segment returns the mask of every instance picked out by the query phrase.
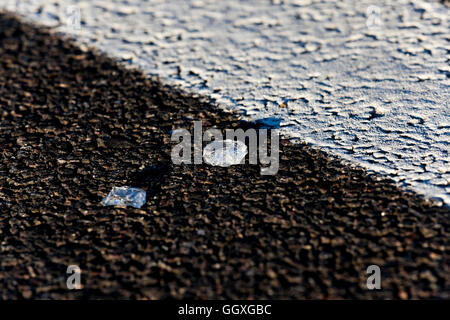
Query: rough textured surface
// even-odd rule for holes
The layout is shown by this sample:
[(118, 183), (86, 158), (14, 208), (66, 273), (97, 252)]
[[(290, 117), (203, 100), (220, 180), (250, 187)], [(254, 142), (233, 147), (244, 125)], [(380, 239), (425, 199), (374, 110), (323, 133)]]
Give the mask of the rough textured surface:
[[(348, 298), (450, 298), (449, 233), (449, 208), (434, 206), (400, 190), (388, 181), (369, 176), (362, 169), (349, 167), (317, 150), (282, 141), (280, 170), (276, 176), (261, 176), (259, 165), (246, 165), (223, 168), (205, 165), (173, 166), (170, 160), (170, 131), (179, 128), (191, 128), (193, 120), (203, 119), (205, 127), (229, 128), (239, 126), (244, 128), (250, 124), (237, 121), (235, 115), (221, 112), (199, 99), (164, 86), (136, 71), (125, 70), (111, 59), (78, 48), (69, 42), (0, 14), (0, 261), (0, 298)], [(99, 203), (114, 185), (131, 185), (147, 190), (147, 204), (140, 209), (104, 207)], [(65, 288), (67, 266), (73, 264), (81, 266), (84, 290), (70, 291)], [(382, 272), (382, 290), (370, 291), (365, 288), (366, 268), (372, 264), (380, 265)]]
[[(450, 15), (449, 8), (438, 2), (414, 1), (319, 1), (304, 0), (266, 1), (151, 0), (77, 1), (22, 0), (14, 7), (15, 0), (7, 0), (8, 7), (38, 22), (53, 26), (57, 30), (74, 35), (79, 43), (92, 44), (106, 52), (146, 71), (160, 76), (167, 82), (180, 85), (192, 92), (210, 97), (221, 107), (240, 111), (244, 119), (278, 118), (284, 134), (334, 152), (371, 170), (387, 174), (401, 185), (450, 203), (450, 160), (449, 63)], [(68, 5), (77, 5), (81, 11), (81, 30), (72, 30), (66, 26)], [(382, 25), (369, 28), (367, 23), (376, 22), (376, 12), (380, 13)], [(367, 10), (375, 3), (380, 11)]]

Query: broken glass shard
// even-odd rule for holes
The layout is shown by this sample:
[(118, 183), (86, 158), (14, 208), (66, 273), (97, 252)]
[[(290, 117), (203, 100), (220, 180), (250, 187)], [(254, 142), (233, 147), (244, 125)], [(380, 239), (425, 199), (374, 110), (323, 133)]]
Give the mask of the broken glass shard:
[(204, 148), (203, 154), (203, 158), (205, 162), (211, 165), (216, 166), (229, 167), (227, 166), (239, 164), (243, 160), (247, 153), (247, 147), (244, 143), (240, 141), (228, 140), (213, 141)]
[(146, 200), (146, 192), (142, 189), (124, 186), (120, 187), (113, 187), (107, 196), (101, 202), (103, 206), (119, 206), (123, 207), (130, 206), (136, 208), (141, 208), (145, 204)]

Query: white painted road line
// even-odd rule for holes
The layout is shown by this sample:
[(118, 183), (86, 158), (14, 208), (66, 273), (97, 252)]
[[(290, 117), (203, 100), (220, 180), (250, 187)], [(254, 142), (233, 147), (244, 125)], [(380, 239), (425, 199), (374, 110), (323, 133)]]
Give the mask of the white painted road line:
[[(450, 93), (449, 67), (450, 9), (437, 2), (415, 1), (312, 1), (304, 0), (269, 1), (127, 0), (62, 1), (48, 0), (4, 0), (3, 6), (36, 22), (74, 36), (80, 44), (88, 44), (162, 79), (168, 83), (211, 98), (222, 108), (238, 110), (244, 119), (279, 119), (282, 135), (311, 143), (376, 172), (387, 174), (401, 185), (450, 204)], [(77, 28), (77, 12), (82, 24)]]

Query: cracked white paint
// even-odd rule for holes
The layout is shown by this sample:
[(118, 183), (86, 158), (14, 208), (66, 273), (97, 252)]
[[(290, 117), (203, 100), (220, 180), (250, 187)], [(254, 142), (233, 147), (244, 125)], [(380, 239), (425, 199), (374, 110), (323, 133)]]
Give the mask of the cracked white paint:
[[(263, 1), (127, 0), (60, 1), (50, 0), (20, 0), (18, 7), (13, 0), (0, 0), (3, 5), (27, 18), (75, 37), (80, 44), (92, 45), (132, 66), (137, 66), (149, 74), (160, 76), (166, 82), (211, 98), (220, 108), (238, 110), (246, 120), (276, 118), (281, 120), (282, 134), (293, 139), (305, 141), (376, 172), (387, 174), (401, 185), (450, 204), (450, 118), (449, 113), (450, 63), (450, 9), (439, 3), (420, 0), (412, 1), (317, 1), (309, 0)], [(69, 5), (76, 5), (81, 14), (81, 30), (66, 25), (66, 21), (77, 21), (66, 11)]]

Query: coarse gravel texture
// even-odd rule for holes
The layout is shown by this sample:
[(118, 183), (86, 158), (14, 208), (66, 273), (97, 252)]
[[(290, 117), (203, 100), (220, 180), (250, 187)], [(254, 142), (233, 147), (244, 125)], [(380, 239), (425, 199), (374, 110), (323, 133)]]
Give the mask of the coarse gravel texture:
[[(275, 119), (286, 137), (317, 146), (378, 173), (384, 173), (404, 187), (450, 204), (450, 83), (449, 74), (450, 8), (439, 1), (409, 0), (376, 1), (370, 0), (229, 0), (225, 1), (203, 0), (62, 0), (5, 0), (3, 6), (32, 20), (74, 36), (79, 44), (90, 44), (131, 66), (138, 66), (147, 74), (160, 76), (165, 82), (209, 98), (219, 107), (238, 111), (244, 120)], [(76, 22), (76, 9), (80, 12), (80, 28), (73, 28), (71, 23)]]
[[(449, 298), (449, 210), (402, 191), (389, 181), (366, 173), (363, 169), (346, 165), (316, 149), (281, 140), (280, 170), (276, 176), (260, 176), (259, 165), (241, 165), (224, 168), (205, 165), (172, 165), (170, 158), (170, 131), (177, 128), (192, 128), (192, 121), (202, 119), (204, 128), (247, 128), (253, 124), (238, 121), (236, 115), (218, 110), (203, 100), (162, 84), (157, 78), (149, 78), (137, 70), (127, 70), (113, 60), (91, 50), (80, 49), (69, 40), (2, 14), (0, 20), (0, 299), (133, 298), (139, 299), (182, 298), (298, 299), (303, 298)], [(142, 209), (103, 207), (100, 202), (113, 186), (129, 185), (147, 190), (147, 203)], [(367, 266), (377, 264), (382, 269), (382, 290), (368, 291), (365, 286)], [(66, 289), (67, 266), (73, 264), (81, 267), (83, 290), (75, 291)]]

